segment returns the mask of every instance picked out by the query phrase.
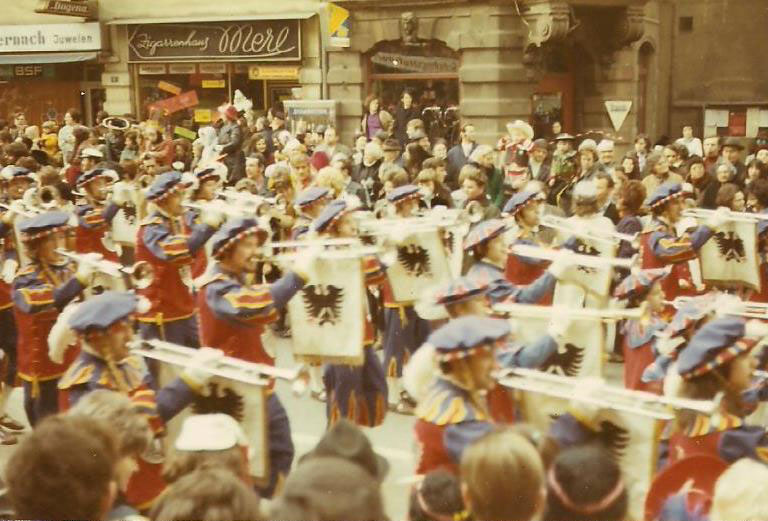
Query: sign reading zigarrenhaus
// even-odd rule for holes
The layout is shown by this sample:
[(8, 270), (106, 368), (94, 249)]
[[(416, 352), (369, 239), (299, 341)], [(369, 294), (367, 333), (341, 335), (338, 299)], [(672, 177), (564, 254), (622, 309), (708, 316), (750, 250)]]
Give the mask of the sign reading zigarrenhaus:
[(100, 23), (96, 22), (90, 23), (27, 25), (10, 25), (0, 26), (0, 53), (11, 52), (51, 52), (97, 50), (102, 48)]
[(135, 25), (129, 27), (129, 61), (134, 62), (160, 61), (223, 60), (233, 61), (242, 60), (276, 61), (299, 60), (301, 56), (300, 24), (298, 20), (259, 20), (255, 21), (188, 24), (155, 24)]

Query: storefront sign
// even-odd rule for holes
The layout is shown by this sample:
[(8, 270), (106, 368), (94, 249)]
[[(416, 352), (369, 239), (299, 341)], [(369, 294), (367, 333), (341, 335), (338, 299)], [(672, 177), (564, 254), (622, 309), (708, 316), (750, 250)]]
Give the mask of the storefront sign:
[(15, 79), (44, 78), (53, 78), (55, 75), (55, 66), (51, 65), (0, 65), (0, 79)]
[(347, 9), (328, 2), (328, 26), (329, 42), (331, 46), (340, 47), (349, 47), (351, 43), (350, 40), (350, 13)]
[(98, 50), (102, 49), (101, 28), (98, 22), (89, 23), (36, 25), (10, 25), (0, 26), (0, 53), (33, 52), (52, 52)]
[(166, 66), (161, 64), (144, 64), (139, 66), (139, 75), (162, 75), (166, 74)]
[(179, 95), (182, 91), (181, 87), (166, 81), (159, 81), (157, 87), (161, 90), (168, 92), (175, 95)]
[(300, 67), (296, 66), (251, 66), (248, 70), (249, 79), (254, 80), (295, 80), (299, 78)]
[(174, 134), (188, 139), (193, 141), (197, 138), (197, 134), (193, 131), (179, 126), (174, 126)]
[(212, 113), (210, 109), (196, 109), (194, 112), (194, 121), (198, 123), (210, 123), (212, 120)]
[(171, 114), (179, 111), (188, 108), (198, 105), (199, 103), (198, 97), (196, 91), (189, 91), (180, 95), (165, 99), (154, 103), (149, 106), (150, 111), (160, 110), (165, 114)]
[(406, 72), (429, 73), (457, 73), (459, 63), (457, 59), (450, 58), (411, 56), (394, 53), (382, 52), (378, 52), (370, 59), (373, 63), (397, 70)]
[(57, 15), (82, 17), (88, 19), (98, 19), (98, 5), (96, 0), (39, 0), (35, 12), (40, 13)]
[(201, 74), (226, 74), (227, 70), (227, 64), (199, 64), (199, 70)]
[(202, 80), (202, 88), (207, 89), (222, 89), (226, 87), (226, 80)]
[(168, 69), (170, 74), (196, 74), (197, 70), (197, 66), (194, 64), (169, 64)]
[(259, 20), (248, 22), (231, 22), (188, 24), (155, 24), (137, 25), (129, 27), (129, 62), (195, 60), (204, 59), (237, 61), (258, 59), (264, 61), (297, 60), (301, 59), (300, 30), (300, 20)]

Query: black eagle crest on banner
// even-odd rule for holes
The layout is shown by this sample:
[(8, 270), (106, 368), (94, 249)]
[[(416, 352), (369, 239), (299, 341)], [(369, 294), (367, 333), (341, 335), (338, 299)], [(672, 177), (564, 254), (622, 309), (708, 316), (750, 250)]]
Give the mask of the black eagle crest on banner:
[(714, 236), (719, 251), (726, 261), (735, 261), (740, 263), (746, 261), (746, 255), (743, 240), (733, 231), (725, 232), (721, 231), (715, 233)]
[[(592, 246), (587, 244), (580, 239), (575, 238), (571, 241), (570, 249), (576, 253), (582, 255), (599, 256), (601, 252)], [(593, 274), (597, 272), (595, 268), (579, 265), (576, 269), (587, 274)]]
[(125, 217), (128, 223), (132, 225), (135, 223), (137, 215), (136, 205), (128, 203), (122, 207)]
[(229, 415), (239, 422), (242, 421), (244, 414), (244, 398), (240, 395), (230, 388), (221, 386), (220, 384), (214, 382), (209, 384), (206, 395), (197, 395), (192, 404), (192, 409), (195, 414), (202, 414), (223, 413)]
[(332, 285), (317, 284), (308, 286), (302, 289), (302, 298), (304, 302), (307, 313), (321, 325), (328, 323), (334, 325), (338, 322), (341, 312), (341, 307), (343, 296), (343, 289)]
[(571, 343), (566, 343), (562, 350), (559, 347), (558, 350), (551, 354), (541, 367), (541, 371), (570, 377), (577, 376), (581, 368), (584, 356), (584, 348), (579, 347)]
[(422, 247), (416, 244), (409, 244), (397, 248), (397, 256), (400, 263), (411, 276), (419, 277), (423, 275), (430, 275), (431, 271), (430, 260), (428, 251)]

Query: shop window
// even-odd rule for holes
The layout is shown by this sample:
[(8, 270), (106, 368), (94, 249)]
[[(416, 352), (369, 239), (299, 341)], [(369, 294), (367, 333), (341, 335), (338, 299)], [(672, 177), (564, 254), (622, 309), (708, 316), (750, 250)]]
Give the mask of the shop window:
[(705, 133), (714, 133), (719, 136), (724, 137), (745, 137), (747, 133), (748, 108), (711, 108), (705, 110)]
[(692, 32), (694, 25), (693, 17), (689, 16), (684, 16), (679, 18), (679, 32)]
[(460, 94), (459, 90), (458, 71), (460, 62), (458, 54), (439, 41), (421, 41), (416, 45), (405, 44), (400, 41), (382, 42), (372, 49), (367, 56), (368, 82), (368, 93), (374, 93), (381, 98), (383, 108), (394, 115), (402, 93), (407, 87), (414, 95), (414, 102), (420, 109), (428, 134), (433, 138), (442, 137), (453, 143), (458, 134), (459, 119), (458, 108)]

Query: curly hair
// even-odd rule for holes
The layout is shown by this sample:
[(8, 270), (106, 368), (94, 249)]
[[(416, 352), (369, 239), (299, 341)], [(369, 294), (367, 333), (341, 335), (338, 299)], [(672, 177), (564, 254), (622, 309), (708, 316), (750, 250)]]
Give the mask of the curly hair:
[(635, 215), (639, 212), (647, 194), (645, 186), (640, 181), (634, 180), (629, 180), (620, 187), (619, 198), (622, 202), (623, 210), (627, 215)]

